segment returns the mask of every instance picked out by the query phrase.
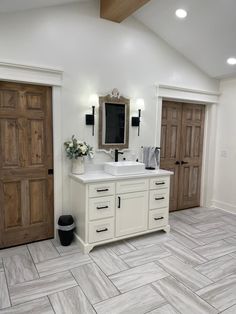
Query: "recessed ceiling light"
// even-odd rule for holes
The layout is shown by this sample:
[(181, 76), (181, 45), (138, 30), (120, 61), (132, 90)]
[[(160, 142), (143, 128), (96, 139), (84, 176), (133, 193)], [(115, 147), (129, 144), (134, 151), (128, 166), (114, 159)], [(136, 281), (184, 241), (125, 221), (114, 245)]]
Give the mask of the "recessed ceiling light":
[(231, 57), (227, 59), (227, 63), (230, 65), (236, 65), (236, 58), (232, 57)]
[(177, 9), (175, 13), (178, 18), (182, 19), (186, 18), (187, 14), (187, 11), (183, 9)]

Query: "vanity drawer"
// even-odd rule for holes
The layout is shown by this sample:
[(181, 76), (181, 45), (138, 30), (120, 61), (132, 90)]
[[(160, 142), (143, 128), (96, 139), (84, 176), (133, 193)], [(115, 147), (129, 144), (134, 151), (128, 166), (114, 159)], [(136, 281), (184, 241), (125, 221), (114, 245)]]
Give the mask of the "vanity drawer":
[(149, 196), (149, 209), (156, 209), (161, 208), (168, 207), (169, 203), (169, 196), (168, 189), (163, 189), (159, 190), (151, 190)]
[(158, 177), (150, 179), (150, 187), (151, 191), (153, 189), (164, 189), (169, 187), (169, 177), (165, 176), (161, 177)]
[(114, 216), (115, 202), (114, 196), (105, 196), (107, 197), (91, 198), (89, 200), (89, 220), (93, 220), (102, 219)]
[(136, 180), (128, 180), (120, 181), (116, 183), (116, 193), (118, 194), (134, 192), (143, 191), (148, 190), (148, 179), (140, 179)]
[(108, 183), (104, 182), (106, 183), (90, 184), (89, 187), (89, 197), (96, 197), (110, 195), (114, 195), (115, 189), (115, 183), (109, 182)]
[(114, 219), (107, 219), (102, 221), (98, 221), (90, 222), (89, 225), (89, 243), (92, 243), (101, 241), (113, 238), (114, 236)]
[(158, 227), (166, 226), (168, 223), (168, 208), (165, 209), (153, 210), (149, 212), (149, 229), (160, 228)]

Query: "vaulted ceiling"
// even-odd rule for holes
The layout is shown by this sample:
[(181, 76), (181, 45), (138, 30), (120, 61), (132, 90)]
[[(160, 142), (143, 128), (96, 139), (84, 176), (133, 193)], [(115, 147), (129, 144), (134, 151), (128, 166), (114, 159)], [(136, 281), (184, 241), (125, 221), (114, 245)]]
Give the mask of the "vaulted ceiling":
[[(231, 66), (226, 63), (227, 58), (232, 57), (236, 57), (236, 41), (235, 37), (236, 25), (236, 0), (151, 0), (133, 15), (140, 21), (193, 63), (200, 68), (210, 76), (218, 78), (236, 75), (236, 66)], [(11, 12), (15, 11), (69, 3), (74, 2), (92, 1), (90, 0), (0, 0), (0, 12)], [(177, 19), (175, 15), (175, 10), (179, 8), (183, 8), (187, 10), (188, 14), (186, 19), (182, 20)]]

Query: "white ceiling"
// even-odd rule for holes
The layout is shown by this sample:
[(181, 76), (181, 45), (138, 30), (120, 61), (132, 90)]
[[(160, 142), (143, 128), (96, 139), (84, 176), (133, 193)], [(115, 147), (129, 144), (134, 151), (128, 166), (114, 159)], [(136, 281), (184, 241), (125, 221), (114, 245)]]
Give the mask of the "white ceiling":
[[(133, 15), (148, 27), (205, 72), (212, 77), (223, 77), (236, 75), (236, 66), (230, 66), (226, 63), (226, 59), (232, 56), (236, 57), (236, 0), (152, 0)], [(64, 4), (68, 3), (90, 1), (88, 0), (0, 0), (0, 12), (10, 12), (48, 6)], [(182, 7), (188, 11), (188, 17), (184, 20), (180, 20), (175, 17), (175, 10)]]
[(50, 6), (63, 4), (75, 2), (83, 2), (86, 0), (0, 0), (0, 12), (11, 12), (29, 9), (44, 7)]
[[(135, 13), (135, 17), (161, 37), (172, 46), (205, 72), (212, 77), (221, 77), (236, 75), (236, 66), (230, 66), (226, 63), (226, 59), (232, 56), (236, 56), (236, 0), (152, 0), (150, 2)], [(184, 20), (180, 20), (175, 17), (175, 10), (182, 7), (188, 11), (188, 17)]]

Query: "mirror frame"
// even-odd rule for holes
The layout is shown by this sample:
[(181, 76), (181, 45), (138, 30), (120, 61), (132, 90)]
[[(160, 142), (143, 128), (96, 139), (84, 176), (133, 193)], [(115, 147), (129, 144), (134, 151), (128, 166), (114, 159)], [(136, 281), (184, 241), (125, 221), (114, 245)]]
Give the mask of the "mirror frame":
[[(118, 149), (127, 149), (129, 146), (129, 129), (130, 109), (130, 100), (127, 98), (121, 96), (119, 97), (115, 97), (108, 94), (108, 95), (99, 97), (99, 133), (98, 148), (108, 150), (117, 148)], [(112, 143), (104, 144), (103, 141), (103, 123), (104, 123), (103, 119), (103, 115), (104, 107), (105, 103), (120, 104), (124, 104), (125, 106), (125, 135), (124, 140), (125, 138), (125, 143), (123, 144), (118, 143), (110, 144)]]

